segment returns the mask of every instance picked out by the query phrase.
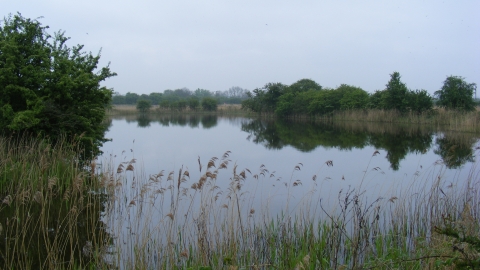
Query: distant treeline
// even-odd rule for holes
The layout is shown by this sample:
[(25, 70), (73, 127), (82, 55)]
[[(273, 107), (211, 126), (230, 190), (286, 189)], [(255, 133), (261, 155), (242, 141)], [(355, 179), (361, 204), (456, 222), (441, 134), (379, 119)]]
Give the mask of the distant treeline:
[(138, 94), (129, 92), (124, 95), (118, 93), (114, 93), (112, 99), (112, 104), (117, 105), (127, 104), (128, 105), (135, 105), (140, 100), (144, 100), (148, 101), (153, 105), (158, 105), (161, 107), (169, 108), (178, 107), (185, 107), (191, 104), (197, 104), (206, 98), (215, 99), (218, 104), (239, 104), (244, 100), (248, 98), (247, 93), (248, 91), (240, 87), (236, 86), (224, 91), (217, 91), (213, 92), (205, 89), (199, 89), (192, 91), (187, 88), (183, 88), (174, 90), (166, 90), (162, 93), (155, 92), (148, 94)]
[(384, 90), (380, 90), (370, 94), (359, 87), (343, 84), (335, 89), (324, 88), (313, 80), (307, 79), (302, 79), (288, 86), (281, 83), (268, 83), (262, 88), (255, 89), (251, 92), (247, 92), (248, 98), (242, 102), (242, 107), (258, 113), (272, 113), (282, 117), (302, 115), (323, 115), (342, 110), (367, 109), (396, 110), (402, 112), (412, 112), (421, 113), (431, 111), (434, 105), (452, 109), (469, 111), (475, 109), (475, 102), (473, 98), (473, 93), (476, 89), (476, 85), (466, 83), (462, 77), (451, 76), (446, 79), (442, 88), (434, 93), (435, 99), (425, 90), (409, 90), (404, 83), (400, 81), (401, 76), (398, 72), (394, 72)]

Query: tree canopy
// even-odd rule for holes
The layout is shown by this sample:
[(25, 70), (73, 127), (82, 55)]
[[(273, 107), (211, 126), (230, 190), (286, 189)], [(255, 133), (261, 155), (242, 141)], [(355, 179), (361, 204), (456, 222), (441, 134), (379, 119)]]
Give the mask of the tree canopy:
[(99, 147), (104, 140), (105, 127), (101, 124), (104, 119), (106, 107), (110, 104), (113, 90), (100, 86), (101, 82), (117, 74), (110, 70), (109, 66), (98, 68), (100, 53), (96, 55), (83, 52), (83, 45), (68, 47), (66, 44), (69, 38), (65, 36), (65, 32), (57, 32), (52, 36), (47, 32), (48, 26), (43, 26), (39, 21), (25, 18), (20, 13), (3, 18), (3, 23), (0, 22), (0, 129), (4, 135), (13, 134), (23, 134), (47, 136), (54, 142), (58, 140), (63, 136), (70, 138), (76, 137), (90, 154), (97, 154)]
[(434, 93), (438, 100), (437, 105), (449, 109), (456, 109), (460, 110), (471, 111), (475, 109), (475, 102), (473, 99), (473, 95), (476, 90), (476, 83), (467, 83), (462, 77), (456, 76), (449, 76), (444, 82), (442, 88)]
[(152, 106), (150, 101), (148, 100), (141, 99), (137, 101), (136, 107), (140, 112), (144, 113), (150, 110), (151, 106)]

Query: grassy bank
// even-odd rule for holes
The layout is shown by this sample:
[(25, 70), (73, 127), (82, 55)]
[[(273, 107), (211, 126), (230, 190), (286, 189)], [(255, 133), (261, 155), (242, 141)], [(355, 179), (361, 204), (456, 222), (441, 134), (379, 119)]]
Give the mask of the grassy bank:
[[(451, 269), (464, 263), (479, 263), (480, 179), (478, 166), (473, 166), (466, 179), (444, 179), (444, 164), (437, 163), (415, 175), (415, 184), (405, 190), (372, 198), (367, 196), (361, 184), (368, 180), (366, 174), (358, 176), (358, 185), (341, 190), (328, 201), (318, 197), (316, 190), (321, 188), (321, 170), (310, 179), (297, 180), (287, 176), (285, 203), (279, 212), (270, 212), (269, 207), (259, 207), (254, 203), (262, 183), (274, 181), (273, 173), (262, 165), (259, 169), (241, 169), (229, 159), (230, 152), (202, 163), (199, 159), (199, 179), (189, 179), (193, 172), (185, 168), (170, 172), (160, 170), (155, 175), (145, 175), (135, 158), (115, 164), (113, 159), (102, 162), (101, 169), (94, 163), (85, 167), (76, 162), (74, 149), (60, 145), (53, 149), (42, 141), (13, 142), (1, 138), (0, 174), (0, 269), (81, 269), (86, 268), (107, 269), (358, 269)], [(293, 189), (305, 189), (305, 197), (292, 198)], [(269, 206), (269, 198), (261, 198), (260, 205)], [(256, 183), (256, 188), (247, 189), (247, 182)], [(304, 170), (299, 163), (292, 170)], [(373, 166), (367, 165), (366, 172), (374, 171)], [(295, 199), (301, 202), (295, 205), (289, 204)], [(324, 167), (334, 165), (326, 161)]]

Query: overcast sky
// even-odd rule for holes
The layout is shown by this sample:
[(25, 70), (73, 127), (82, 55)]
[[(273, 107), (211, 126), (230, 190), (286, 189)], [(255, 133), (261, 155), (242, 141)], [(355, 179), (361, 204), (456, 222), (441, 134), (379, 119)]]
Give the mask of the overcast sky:
[(190, 1), (179, 0), (171, 1), (160, 0), (134, 1), (110, 0), (31, 0), (0, 0), (2, 17), (18, 12), (29, 18), (44, 17), (39, 21), (50, 26), (50, 34), (61, 29), (71, 38), (68, 45), (84, 44), (86, 50), (96, 54), (102, 48), (101, 66), (108, 64), (119, 76), (106, 80), (105, 85), (122, 94), (129, 92), (148, 93), (186, 87), (192, 90), (199, 88), (215, 91), (237, 86), (251, 90), (271, 82), (290, 84), (302, 78), (312, 79), (324, 87), (336, 87), (343, 83), (360, 87), (370, 92), (383, 89), (394, 71), (400, 72), (403, 82), (411, 89), (424, 89), (431, 93), (439, 89), (447, 76), (452, 75), (465, 77), (467, 82), (480, 84), (480, 2), (475, 0), (454, 0), (350, 1), (214, 0)]

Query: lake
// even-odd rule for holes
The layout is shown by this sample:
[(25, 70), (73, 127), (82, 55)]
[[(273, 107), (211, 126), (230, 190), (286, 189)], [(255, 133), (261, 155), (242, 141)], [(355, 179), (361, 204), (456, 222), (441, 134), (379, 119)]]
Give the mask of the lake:
[[(216, 206), (209, 210), (226, 208), (224, 212), (218, 210), (211, 219), (204, 220), (205, 230), (216, 232), (214, 221), (233, 214), (232, 208), (237, 208), (240, 222), (251, 219), (255, 223), (254, 216), (261, 215), (263, 220), (300, 215), (309, 217), (322, 216), (325, 212), (338, 211), (339, 203), (350, 191), (355, 190), (365, 198), (365, 206), (381, 197), (386, 200), (427, 189), (435, 183), (446, 191), (453, 187), (466, 186), (470, 174), (477, 174), (475, 157), (478, 146), (478, 138), (475, 134), (463, 133), (419, 126), (349, 122), (335, 123), (314, 123), (306, 121), (276, 121), (211, 115), (149, 116), (130, 115), (111, 117), (106, 137), (113, 139), (102, 146), (103, 156), (98, 160), (104, 168), (118, 173), (111, 176), (116, 188), (115, 199), (104, 218), (121, 249), (122, 257), (133, 258), (136, 244), (152, 241), (152, 235), (157, 235), (156, 243), (178, 241), (180, 236), (164, 229), (167, 225), (179, 228), (191, 227), (191, 236), (181, 236), (182, 241), (197, 241), (194, 234), (200, 230), (201, 217), (206, 210), (202, 207), (207, 200)], [(209, 188), (210, 194), (200, 188), (203, 184)], [(158, 254), (150, 258), (154, 262)]]

